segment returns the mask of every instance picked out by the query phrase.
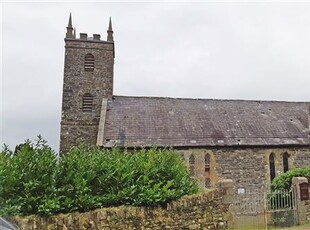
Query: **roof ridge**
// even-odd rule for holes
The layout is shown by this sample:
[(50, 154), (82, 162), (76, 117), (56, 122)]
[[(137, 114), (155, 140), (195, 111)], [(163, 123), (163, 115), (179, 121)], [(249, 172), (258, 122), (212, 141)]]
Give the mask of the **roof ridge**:
[(155, 96), (128, 96), (118, 95), (114, 95), (113, 94), (112, 99), (117, 98), (135, 98), (154, 99), (163, 99), (182, 100), (193, 100), (198, 101), (196, 100), (207, 101), (222, 101), (241, 102), (247, 102), (266, 103), (292, 103), (297, 104), (295, 103), (302, 104), (309, 104), (310, 106), (310, 100), (309, 102), (305, 101), (290, 101), (264, 100), (238, 99), (223, 99), (205, 98), (191, 98), (173, 97)]

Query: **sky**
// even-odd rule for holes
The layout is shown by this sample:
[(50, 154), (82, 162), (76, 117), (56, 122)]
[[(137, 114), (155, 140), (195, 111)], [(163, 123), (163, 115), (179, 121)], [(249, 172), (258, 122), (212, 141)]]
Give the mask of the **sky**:
[(2, 31), (1, 63), (1, 134), (0, 139), (1, 145), (8, 144), (11, 149), (27, 139), (35, 139), (37, 135), (42, 135), (57, 153), (59, 145), (64, 55), (64, 39), (70, 11), (77, 34), (86, 32), (90, 35), (98, 33), (105, 39), (110, 15), (113, 23), (115, 48), (114, 83), (114, 95), (223, 99), (292, 101), (310, 101), (310, 1), (300, 2), (220, 2), (156, 2), (150, 3), (140, 2), (132, 3), (128, 2), (116, 3), (110, 2), (74, 3), (70, 2), (42, 3), (37, 2), (21, 3), (2, 3), (1, 27)]

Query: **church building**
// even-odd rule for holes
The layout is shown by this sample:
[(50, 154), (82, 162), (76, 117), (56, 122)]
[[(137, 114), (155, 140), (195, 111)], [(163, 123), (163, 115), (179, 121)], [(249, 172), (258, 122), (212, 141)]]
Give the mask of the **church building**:
[(108, 27), (106, 40), (102, 39), (100, 33), (89, 36), (85, 33), (81, 33), (77, 36), (73, 28), (70, 14), (65, 41), (64, 79), (63, 86), (60, 151), (64, 152), (73, 146), (83, 142), (103, 147), (119, 146), (128, 148), (156, 146), (161, 147), (173, 147), (182, 157), (192, 176), (198, 178), (200, 187), (214, 187), (220, 179), (233, 179), (236, 191), (267, 190), (274, 177), (290, 169), (310, 165), (310, 102), (259, 101), (241, 100), (227, 100), (151, 97), (119, 96), (113, 94), (113, 76), (115, 49), (111, 19)]

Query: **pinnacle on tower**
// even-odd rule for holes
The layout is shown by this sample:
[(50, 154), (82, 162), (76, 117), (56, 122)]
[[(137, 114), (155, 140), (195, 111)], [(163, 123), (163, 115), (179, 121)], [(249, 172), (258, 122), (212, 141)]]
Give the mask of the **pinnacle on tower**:
[(107, 31), (107, 41), (114, 42), (113, 36), (113, 32), (112, 27), (111, 17), (110, 17), (108, 30)]
[(69, 28), (72, 28), (72, 20), (71, 13), (70, 13), (68, 25)]
[(66, 38), (74, 38), (73, 31), (72, 22), (71, 13), (70, 13), (68, 25), (66, 28), (67, 29)]

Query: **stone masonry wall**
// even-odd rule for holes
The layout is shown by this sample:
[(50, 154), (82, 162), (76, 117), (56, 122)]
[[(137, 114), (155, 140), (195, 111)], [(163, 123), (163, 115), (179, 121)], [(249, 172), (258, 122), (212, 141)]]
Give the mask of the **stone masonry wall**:
[(310, 166), (310, 148), (306, 149), (296, 150), (290, 151), (292, 156), (293, 164), (294, 167), (303, 167)]
[[(94, 145), (96, 144), (101, 107), (102, 99), (103, 98), (111, 97), (113, 93), (113, 77), (114, 55), (114, 44), (110, 42), (76, 39), (65, 39), (65, 58), (62, 108), (61, 130), (60, 145), (60, 153), (79, 143), (84, 142)], [(82, 110), (82, 99), (84, 94), (90, 93), (93, 97), (92, 110), (86, 112)], [(92, 54), (94, 57), (94, 71), (84, 71), (84, 63), (86, 54)]]
[[(310, 202), (308, 199), (307, 204), (308, 207), (307, 208), (306, 219), (307, 223), (310, 223)], [(310, 190), (309, 188), (309, 192), (310, 194)]]
[(228, 190), (223, 189), (219, 190), (211, 190), (202, 192), (196, 195), (186, 196), (177, 201), (169, 203), (166, 208), (160, 207), (138, 207), (124, 206), (109, 208), (104, 208), (85, 213), (77, 213), (63, 214), (46, 218), (42, 218), (35, 216), (25, 217), (27, 218), (14, 217), (13, 221), (24, 230), (37, 230), (41, 229), (56, 230), (73, 230), (77, 229), (81, 230), (92, 229), (117, 229), (121, 230), (128, 229), (163, 230), (161, 229), (225, 229), (231, 224), (232, 216), (229, 210), (229, 203), (226, 198), (230, 195)]
[[(305, 223), (310, 223), (310, 200), (306, 200), (308, 201), (305, 201), (306, 208), (305, 219)], [(309, 192), (310, 194), (310, 190), (309, 188)]]
[(177, 150), (182, 156), (187, 166), (189, 167), (189, 158), (192, 154), (195, 158), (195, 174), (199, 181), (199, 184), (202, 189), (205, 185), (205, 163), (204, 158), (207, 153), (210, 157), (210, 167), (211, 187), (215, 187), (218, 181), (222, 179), (232, 179), (236, 189), (241, 188), (249, 191), (263, 192), (269, 189), (270, 181), (269, 158), (270, 153), (274, 153), (275, 157), (275, 164), (276, 176), (280, 175), (283, 171), (283, 153), (288, 153), (289, 157), (288, 161), (289, 169), (308, 166), (310, 165), (310, 148), (302, 147), (281, 148), (251, 147), (246, 148), (238, 147), (223, 147), (219, 148), (198, 148), (183, 150)]

